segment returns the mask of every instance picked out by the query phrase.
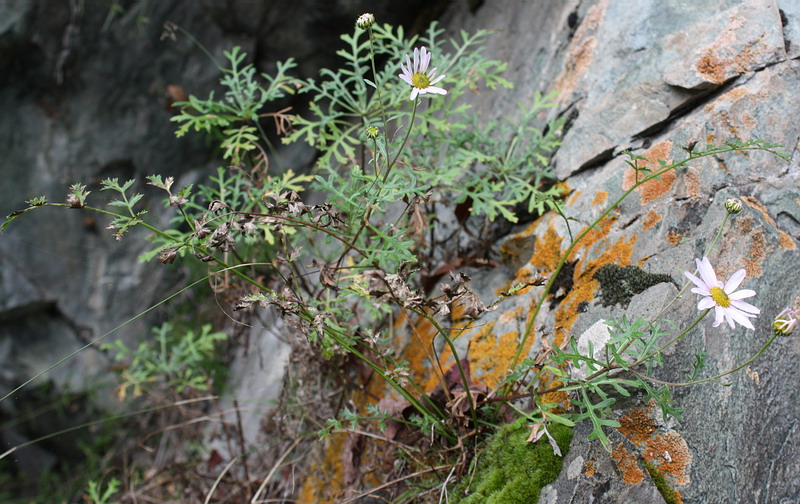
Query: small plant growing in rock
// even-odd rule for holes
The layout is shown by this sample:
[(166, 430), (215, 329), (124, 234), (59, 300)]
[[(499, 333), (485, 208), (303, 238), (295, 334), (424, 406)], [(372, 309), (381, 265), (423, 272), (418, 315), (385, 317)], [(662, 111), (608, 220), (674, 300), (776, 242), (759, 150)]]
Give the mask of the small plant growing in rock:
[[(378, 24), (370, 14), (357, 19), (355, 32), (343, 35), (342, 68), (321, 70), (318, 80), (292, 78), (293, 59), (278, 64), (274, 75), (259, 74), (239, 47), (225, 53), (221, 95), (178, 102), (177, 137), (199, 131), (214, 140), (225, 163), (207, 183), (176, 189), (174, 179), (152, 174), (146, 182), (160, 191), (174, 214), (168, 226), (160, 227), (150, 220), (135, 181), (103, 180), (99, 189), (115, 196), (107, 208), (92, 206), (86, 185), (73, 184), (64, 204), (37, 198), (3, 222), (3, 229), (26, 212), (49, 206), (80, 209), (110, 216), (109, 228), (120, 242), (134, 227), (148, 229), (153, 247), (141, 260), (200, 265), (205, 272), (181, 291), (215, 278), (217, 291), (230, 295), (234, 310), (274, 309), (322, 357), (358, 369), (358, 373), (340, 373), (364, 394), (319, 427), (319, 435), (358, 431), (370, 421), (376, 427), (369, 434), (402, 448), (414, 467), (448, 468), (465, 496), (461, 502), (528, 502), (554, 474), (542, 474), (535, 486), (516, 473), (511, 484), (499, 484), (506, 476), (495, 468), (473, 488), (466, 479), (471, 459), (493, 433), (500, 432), (487, 453), (495, 461), (518, 458), (530, 447), (515, 446), (503, 454), (497, 438), (539, 443), (535, 449), (561, 456), (576, 422), (589, 421), (592, 437), (609, 449), (607, 429), (621, 426), (611, 410), (618, 397), (640, 393), (644, 401), (654, 400), (665, 417), (680, 415), (671, 398), (671, 388), (714, 381), (749, 364), (780, 335), (789, 335), (797, 324), (797, 313), (788, 309), (775, 320), (773, 337), (748, 362), (715, 376), (699, 378), (703, 360), (699, 359), (691, 381), (673, 384), (654, 377), (668, 347), (679, 342), (713, 309), (715, 326), (748, 327), (761, 310), (747, 302), (756, 292), (742, 288), (744, 269), (724, 282), (717, 278), (710, 259), (716, 238), (688, 277), (700, 299), (697, 319), (684, 325), (662, 318), (667, 308), (651, 319), (621, 317), (599, 323), (599, 338), (584, 344), (573, 337), (539, 355), (523, 355), (545, 301), (553, 299), (560, 272), (567, 267), (573, 252), (634, 190), (696, 159), (739, 151), (762, 150), (781, 156), (775, 145), (755, 140), (688, 149), (685, 160), (642, 168), (642, 157), (627, 151), (628, 165), (636, 172), (633, 185), (574, 236), (548, 159), (558, 147), (565, 119), (555, 116), (545, 123), (541, 115), (554, 106), (554, 95), (536, 94), (531, 104), (521, 104), (517, 116), (483, 124), (464, 99), (479, 86), (491, 89), (512, 86), (501, 76), (505, 65), (482, 55), (481, 44), (490, 33), (463, 34), (446, 44), (435, 22), (420, 36), (407, 37), (402, 29)], [(563, 217), (571, 239), (554, 269), (513, 284), (491, 300), (481, 300), (460, 268), (490, 266), (492, 258), (478, 247), (458, 244), (490, 231), (496, 219), (511, 223), (552, 210)], [(121, 397), (141, 395), (154, 380), (181, 391), (206, 389), (215, 342), (226, 337), (208, 327), (175, 335), (168, 323), (155, 331), (155, 341), (132, 350), (122, 343), (103, 346), (131, 363), (122, 376)], [(470, 334), (505, 300), (539, 288), (501, 387), (493, 390), (475, 383), (459, 340)], [(305, 142), (319, 153), (313, 171), (276, 170), (269, 162), (269, 138), (260, 120), (270, 118), (283, 143)], [(412, 336), (420, 339), (419, 324), (432, 327), (433, 337), (422, 346), (429, 376), (423, 376), (400, 355), (398, 318), (407, 321)], [(293, 94), (308, 96), (308, 112), (299, 115), (273, 105)], [(102, 503), (117, 490), (110, 484), (103, 492), (92, 482), (88, 497)], [(741, 206), (729, 201), (719, 234)], [(373, 376), (391, 391), (381, 400), (376, 399)], [(445, 223), (436, 212), (447, 208), (455, 217)], [(515, 416), (514, 432), (497, 426)], [(449, 479), (431, 484), (446, 493)]]

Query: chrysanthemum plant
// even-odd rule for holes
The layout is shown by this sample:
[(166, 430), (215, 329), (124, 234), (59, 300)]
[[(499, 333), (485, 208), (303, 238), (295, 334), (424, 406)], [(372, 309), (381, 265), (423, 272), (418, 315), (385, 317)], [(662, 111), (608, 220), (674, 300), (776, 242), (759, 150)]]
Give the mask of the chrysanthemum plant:
[[(342, 68), (321, 70), (319, 79), (298, 79), (290, 76), (294, 61), (279, 62), (275, 75), (259, 75), (238, 48), (226, 53), (222, 97), (188, 98), (175, 118), (179, 137), (194, 129), (215, 138), (228, 168), (219, 168), (211, 183), (174, 189), (174, 179), (152, 175), (147, 183), (166, 193), (165, 204), (175, 209), (175, 218), (165, 230), (148, 221), (133, 181), (103, 180), (100, 190), (117, 194), (109, 209), (89, 206), (87, 186), (73, 184), (66, 203), (48, 203), (44, 197), (31, 200), (28, 207), (9, 216), (2, 228), (29, 210), (49, 206), (84, 209), (111, 216), (109, 227), (119, 240), (133, 226), (149, 229), (155, 248), (142, 259), (197, 261), (209, 270), (189, 287), (211, 277), (224, 277), (227, 288), (250, 289), (235, 308), (273, 307), (328, 358), (351, 354), (383, 379), (416, 413), (400, 420), (455, 443), (499, 421), (500, 403), (515, 409), (534, 424), (533, 440), (546, 433), (549, 421), (570, 425), (587, 418), (595, 427), (592, 435), (608, 446), (603, 428), (618, 425), (610, 414), (611, 390), (626, 396), (637, 387), (658, 402), (666, 415), (679, 413), (670, 401), (669, 387), (707, 382), (725, 374), (681, 384), (669, 384), (652, 377), (666, 347), (679, 341), (713, 308), (716, 321), (747, 326), (759, 309), (741, 300), (755, 294), (749, 290), (735, 291), (744, 278), (737, 272), (726, 284), (717, 279), (707, 258), (698, 261), (700, 277), (688, 275), (701, 297), (699, 318), (669, 339), (661, 318), (611, 321), (604, 357), (579, 351), (573, 338), (566, 349), (556, 349), (544, 363), (518, 354), (503, 386), (491, 399), (472, 385), (449, 329), (450, 306), (460, 302), (471, 319), (460, 335), (474, 327), (483, 314), (528, 285), (516, 285), (485, 305), (469, 287), (469, 278), (459, 272), (432, 297), (425, 291), (437, 277), (432, 271), (447, 244), (434, 219), (436, 205), (466, 208), (473, 221), (488, 223), (500, 218), (517, 223), (519, 213), (563, 212), (548, 163), (559, 142), (563, 120), (556, 118), (541, 125), (542, 111), (553, 106), (552, 97), (536, 94), (532, 103), (520, 104), (518, 117), (482, 123), (463, 96), (480, 88), (512, 87), (501, 75), (506, 65), (484, 56), (480, 49), (488, 30), (444, 42), (435, 23), (421, 36), (406, 37), (402, 29), (374, 23), (374, 18), (361, 16), (353, 33), (343, 35)], [(438, 376), (445, 401), (433, 398), (403, 362), (396, 360), (391, 320), (400, 313), (408, 320), (427, 319), (454, 355), (453, 373), (441, 369), (434, 345), (427, 349), (431, 372)], [(748, 141), (688, 150), (686, 159), (647, 171), (638, 168), (636, 155), (628, 153), (629, 163), (637, 172), (636, 183), (570, 242), (556, 269), (536, 282), (544, 287), (519, 344), (521, 350), (533, 333), (536, 318), (569, 256), (585, 235), (642, 184), (703, 157), (747, 150), (764, 150), (782, 156), (771, 143)], [(305, 141), (320, 152), (313, 175), (278, 170), (268, 162), (269, 142), (263, 120), (271, 120), (284, 143)], [(309, 96), (307, 112), (298, 115), (271, 105), (293, 93)], [(572, 407), (565, 412), (540, 399), (554, 391), (570, 391)], [(773, 334), (791, 333), (796, 312), (788, 311)], [(372, 419), (387, 420), (391, 415), (373, 406), (367, 413)], [(331, 419), (324, 432), (349, 426), (341, 419)], [(574, 366), (587, 366), (589, 376), (577, 377), (568, 372)], [(300, 197), (311, 184), (316, 193), (314, 205)], [(364, 412), (345, 411), (342, 418), (354, 423)]]

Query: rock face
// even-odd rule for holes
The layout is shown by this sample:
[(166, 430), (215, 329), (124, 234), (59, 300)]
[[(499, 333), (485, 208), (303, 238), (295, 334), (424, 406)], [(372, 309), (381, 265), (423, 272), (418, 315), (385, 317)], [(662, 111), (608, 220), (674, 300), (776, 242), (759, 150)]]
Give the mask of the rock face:
[[(475, 102), (487, 119), (511, 112), (516, 102), (528, 100), (534, 90), (559, 90), (560, 111), (571, 117), (555, 160), (558, 177), (570, 186), (565, 213), (578, 219), (571, 230), (576, 233), (633, 184), (633, 171), (625, 164), (619, 151), (630, 148), (656, 168), (658, 159), (678, 161), (687, 157), (682, 148), (694, 137), (701, 145), (757, 138), (781, 144), (794, 160), (790, 163), (765, 153), (738, 153), (701, 159), (638, 189), (618, 209), (611, 221), (589, 234), (585, 245), (577, 248), (571, 279), (557, 303), (536, 319), (543, 337), (556, 344), (611, 316), (652, 316), (676, 295), (687, 271), (710, 244), (725, 216), (722, 201), (731, 196), (744, 200), (744, 211), (730, 220), (710, 258), (722, 278), (742, 267), (747, 271), (746, 288), (754, 289), (761, 314), (755, 321), (756, 331), (713, 326), (708, 318), (666, 357), (667, 364), (655, 374), (664, 381), (685, 381), (696, 353), (706, 352), (706, 377), (732, 369), (752, 356), (771, 335), (770, 321), (783, 307), (800, 302), (795, 272), (800, 264), (797, 247), (800, 236), (800, 174), (796, 152), (800, 130), (790, 113), (800, 105), (799, 19), (797, 3), (767, 0), (642, 2), (602, 0), (591, 2), (504, 2), (502, 8), (486, 4), (473, 15), (455, 8), (449, 12), (448, 25), (464, 29), (493, 28), (499, 32), (487, 49), (489, 56), (509, 61), (509, 80), (518, 84), (514, 91)], [(612, 437), (612, 454), (586, 439), (587, 426), (578, 426), (560, 478), (543, 492), (541, 502), (658, 502), (662, 499), (642, 461), (650, 462), (686, 502), (797, 502), (800, 496), (796, 475), (800, 464), (797, 442), (797, 340), (781, 339), (743, 370), (716, 382), (675, 390), (677, 404), (684, 409), (682, 421), (665, 423), (644, 404), (619, 407), (624, 426)], [(508, 266), (507, 278), (523, 279), (535, 269), (550, 271), (569, 239), (562, 219), (547, 215), (507, 238), (500, 250)], [(502, 306), (490, 333), (474, 335), (469, 347), (473, 374), (492, 377), (518, 340), (505, 335), (523, 329), (532, 298), (522, 296)], [(674, 282), (657, 282), (624, 302), (606, 303), (597, 272), (605, 265), (635, 266), (648, 274), (668, 275)], [(684, 326), (696, 317), (696, 296), (690, 293), (672, 305), (665, 315)], [(539, 332), (529, 351), (539, 348)], [(484, 290), (490, 300), (494, 289)]]
[[(43, 194), (52, 202), (64, 202), (68, 185), (78, 181), (90, 185), (90, 204), (103, 208), (110, 195), (98, 191), (101, 178), (137, 179), (135, 190), (146, 193), (144, 203), (154, 221), (166, 219), (158, 191), (144, 185), (144, 176), (152, 174), (200, 179), (219, 163), (200, 137), (176, 139), (170, 104), (189, 93), (204, 97), (218, 85), (219, 71), (187, 33), (221, 61), (223, 51), (240, 44), (262, 71), (269, 71), (277, 58), (301, 57), (307, 64), (299, 69), (303, 77), (317, 73), (319, 65), (329, 65), (334, 52), (319, 50), (331, 46), (365, 8), (364, 0), (347, 0), (310, 3), (281, 0), (260, 2), (180, 1), (128, 2), (118, 14), (103, 0), (60, 2), (22, 0), (0, 3), (0, 145), (4, 145), (0, 168), (0, 216), (24, 207), (24, 201)], [(139, 313), (183, 285), (176, 273), (155, 262), (139, 264), (136, 257), (149, 247), (140, 237), (129, 236), (119, 245), (104, 228), (109, 220), (85, 212), (44, 209), (20, 217), (0, 239), (0, 396), (75, 350)], [(259, 345), (232, 375), (236, 384), (258, 383), (259, 402), (266, 404), (277, 395), (288, 348), (267, 333), (252, 337)], [(44, 376), (65, 391), (83, 391), (107, 379), (109, 356), (91, 347)], [(154, 320), (169, 318), (168, 307), (121, 328), (112, 335), (132, 343), (145, 338)], [(411, 24), (418, 17), (420, 1), (402, 7), (388, 6), (375, 11), (386, 19)], [(0, 413), (17, 414), (14, 399), (0, 404)], [(24, 438), (6, 432), (9, 446)], [(163, 25), (174, 22), (174, 41)], [(442, 2), (427, 3), (430, 16)], [(312, 153), (299, 154), (306, 162)]]
[[(721, 277), (743, 267), (762, 313), (754, 322), (756, 330), (713, 328), (708, 318), (672, 351), (656, 375), (666, 381), (684, 381), (697, 353), (705, 352), (708, 375), (734, 368), (755, 353), (769, 336), (771, 320), (783, 307), (800, 303), (797, 278), (800, 231), (800, 172), (797, 150), (800, 126), (792, 113), (800, 107), (800, 5), (795, 0), (565, 0), (561, 2), (508, 0), (497, 2), (454, 2), (442, 18), (451, 30), (497, 29), (485, 53), (508, 62), (514, 90), (475, 96), (474, 105), (486, 120), (516, 113), (516, 102), (530, 102), (535, 91), (559, 90), (559, 113), (570, 117), (555, 161), (557, 177), (570, 188), (566, 209), (578, 231), (630, 187), (634, 177), (619, 151), (629, 148), (656, 166), (659, 159), (679, 161), (692, 137), (703, 147), (733, 139), (761, 139), (785, 145), (791, 164), (761, 151), (703, 158), (637, 190), (574, 252), (574, 262), (555, 302), (545, 304), (525, 352), (536, 353), (544, 337), (555, 345), (612, 316), (651, 316), (674, 297), (686, 271), (711, 243), (725, 215), (721, 202), (735, 196), (745, 203), (743, 212), (730, 220), (710, 257)], [(170, 84), (202, 96), (216, 84), (218, 72), (186, 37), (161, 42), (162, 24), (169, 19), (187, 30), (217, 56), (234, 45), (242, 45), (266, 71), (273, 57), (314, 56), (343, 30), (327, 14), (340, 15), (348, 27), (367, 3), (358, 1), (319, 2), (319, 11), (302, 2), (136, 2), (119, 18), (109, 21), (106, 2), (0, 2), (0, 143), (3, 147), (0, 214), (20, 208), (23, 200), (42, 194), (61, 201), (69, 183), (112, 177), (141, 179), (147, 174), (179, 175), (209, 166), (210, 153), (196, 141), (175, 139), (169, 117)], [(800, 502), (797, 339), (781, 339), (747, 368), (716, 383), (675, 390), (683, 420), (665, 423), (647, 404), (620, 403), (621, 429), (612, 434), (612, 454), (586, 439), (588, 428), (578, 425), (559, 480), (544, 489), (540, 502), (658, 502), (662, 495), (642, 462), (647, 460), (687, 502)], [(118, 246), (104, 229), (106, 221), (85, 219), (85, 214), (48, 209), (25, 216), (0, 237), (0, 394), (151, 305), (172, 282), (159, 264), (138, 264), (135, 260), (143, 245)], [(552, 270), (569, 237), (561, 217), (548, 214), (508, 236), (495, 251), (505, 264), (472, 277), (489, 300), (507, 282)], [(476, 383), (494, 386), (516, 352), (535, 291), (507, 300), (479, 332), (457, 342), (468, 355)], [(251, 338), (254, 351), (239, 351), (232, 375), (237, 394), (258, 396), (265, 403), (276, 395), (286, 351), (274, 334)], [(81, 390), (109, 365), (105, 355), (90, 349), (47, 376), (63, 388)], [(645, 278), (662, 278), (622, 298), (606, 299), (598, 272), (610, 265), (635, 268), (627, 283), (641, 285)], [(666, 313), (679, 324), (694, 319), (696, 296), (687, 294)], [(148, 320), (126, 326), (117, 336), (134, 340), (147, 332)], [(259, 411), (244, 423), (248, 439), (257, 438)], [(17, 443), (26, 438), (15, 431), (3, 441)], [(0, 406), (8, 414), (17, 411), (12, 400)], [(410, 21), (413, 5), (396, 14)], [(159, 216), (159, 205), (151, 199), (148, 209)]]

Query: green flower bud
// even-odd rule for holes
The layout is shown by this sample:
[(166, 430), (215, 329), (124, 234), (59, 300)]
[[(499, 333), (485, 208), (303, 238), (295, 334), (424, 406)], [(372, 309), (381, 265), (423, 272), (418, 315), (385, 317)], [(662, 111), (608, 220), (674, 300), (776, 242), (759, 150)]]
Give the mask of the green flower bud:
[(366, 131), (366, 136), (370, 139), (376, 139), (379, 135), (380, 131), (379, 130), (376, 126), (370, 126), (366, 128), (365, 133)]
[(374, 15), (370, 13), (364, 13), (358, 17), (357, 22), (356, 20), (356, 25), (359, 29), (366, 30), (373, 26), (375, 19)]
[(724, 201), (724, 207), (728, 214), (732, 215), (737, 214), (742, 211), (742, 202), (735, 198), (729, 198)]

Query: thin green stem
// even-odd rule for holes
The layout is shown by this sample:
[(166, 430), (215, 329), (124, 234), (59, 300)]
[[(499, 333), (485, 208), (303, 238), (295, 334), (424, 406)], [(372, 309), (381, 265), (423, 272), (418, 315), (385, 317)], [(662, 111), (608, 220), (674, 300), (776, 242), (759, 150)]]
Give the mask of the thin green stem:
[(370, 57), (376, 93), (381, 111), (382, 119), (384, 128), (384, 132), (388, 131), (388, 123), (386, 115), (386, 111), (380, 89), (379, 78), (376, 70), (374, 44), (374, 35), (371, 26), (368, 30), (368, 35), (370, 43)]
[(517, 363), (535, 324), (536, 318), (559, 274), (578, 243), (592, 230), (615, 209), (633, 192), (644, 184), (682, 166), (696, 159), (734, 150), (754, 150), (758, 149), (767, 150), (760, 147), (743, 147), (735, 148), (727, 146), (722, 148), (710, 149), (701, 153), (692, 153), (685, 159), (674, 164), (668, 165), (657, 171), (653, 172), (640, 180), (627, 190), (603, 212), (572, 241), (560, 259), (536, 305), (524, 332), (511, 366), (513, 368)]
[(685, 329), (683, 331), (656, 350), (641, 358), (629, 367), (635, 367), (641, 364), (657, 354), (659, 354), (668, 347), (683, 338), (711, 311), (707, 309), (702, 311), (700, 315)]
[(7, 399), (32, 382), (73, 357), (83, 351), (94, 345), (116, 331), (127, 325), (167, 302), (208, 279), (216, 273), (212, 273), (186, 286), (117, 326), (64, 357), (58, 361), (35, 375), (5, 395), (0, 399), (0, 403)]
[(420, 100), (418, 98), (414, 100), (413, 110), (411, 118), (407, 132), (401, 145), (394, 158), (390, 162), (387, 167), (386, 173), (384, 175), (383, 181), (386, 181), (390, 172), (396, 163), (403, 151), (412, 131), (416, 115), (417, 109), (418, 104)]
[[(672, 300), (671, 300), (651, 319), (651, 323), (659, 319), (676, 300), (681, 298), (682, 295), (691, 284), (692, 283), (687, 281)], [(726, 212), (725, 216), (714, 239), (705, 252), (704, 255), (706, 257), (710, 255), (723, 232), (724, 228), (731, 215)], [(693, 274), (697, 274), (697, 269), (695, 269)]]
[[(540, 396), (547, 393), (565, 390), (572, 390), (576, 387), (586, 383), (602, 375), (618, 369), (624, 369), (621, 365), (615, 364), (607, 365), (588, 376), (584, 379), (576, 383), (564, 384), (547, 389), (538, 393)], [(686, 336), (706, 315), (711, 310), (704, 310), (688, 327), (668, 342), (653, 352), (626, 367), (631, 370), (640, 365), (655, 355), (661, 352), (669, 346)]]
[(660, 380), (644, 375), (633, 370), (631, 370), (641, 378), (656, 383), (671, 386), (686, 386), (695, 385), (717, 380), (721, 378), (736, 372), (747, 366), (753, 362), (771, 345), (778, 335), (773, 332), (773, 333), (766, 343), (749, 359), (740, 365), (732, 369), (714, 376), (698, 380), (686, 382), (669, 382)]
[(15, 451), (26, 447), (70, 432), (116, 420), (127, 418), (136, 415), (153, 412), (168, 408), (183, 406), (188, 404), (213, 400), (218, 399), (218, 396), (208, 396), (200, 398), (183, 400), (174, 403), (151, 407), (112, 416), (97, 420), (87, 422), (60, 430), (20, 444), (13, 447), (0, 455), (1, 460)]
[[(433, 316), (417, 309), (411, 308), (412, 312), (427, 319), (442, 336), (445, 340), (451, 350), (469, 403), (471, 415), (476, 426), (477, 424), (477, 414), (471, 393), (468, 379), (464, 370), (457, 350), (453, 342), (449, 337), (447, 333)], [(438, 365), (438, 363), (431, 363), (434, 365)], [(443, 388), (447, 385), (444, 383)]]

